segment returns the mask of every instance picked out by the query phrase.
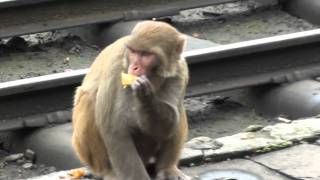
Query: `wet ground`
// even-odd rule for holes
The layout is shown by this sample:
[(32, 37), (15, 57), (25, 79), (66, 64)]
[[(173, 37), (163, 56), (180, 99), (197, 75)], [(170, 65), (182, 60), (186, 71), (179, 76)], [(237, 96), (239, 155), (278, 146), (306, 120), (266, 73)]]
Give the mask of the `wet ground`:
[[(225, 44), (242, 41), (307, 30), (318, 28), (304, 20), (292, 16), (280, 10), (280, 7), (256, 8), (254, 4), (250, 1), (241, 1), (241, 3), (233, 3), (183, 12), (178, 16), (172, 18), (173, 24), (184, 33), (200, 38), (205, 39), (221, 44)], [(0, 82), (3, 82), (77, 69), (87, 68), (94, 59), (101, 49), (87, 43), (77, 37), (57, 31), (50, 32), (24, 36), (20, 39), (2, 39), (0, 47)], [(205, 136), (216, 138), (234, 134), (239, 132), (248, 126), (253, 124), (262, 125), (275, 124), (275, 120), (264, 118), (248, 105), (246, 97), (246, 90), (239, 91), (227, 92), (223, 94), (215, 94), (186, 99), (186, 104), (188, 111), (190, 126), (190, 133), (189, 138), (200, 136)], [(22, 166), (28, 162), (4, 162), (4, 157), (10, 154), (0, 150), (0, 179), (15, 179), (31, 177), (50, 172), (55, 171), (55, 168), (41, 165), (36, 165), (26, 168)]]

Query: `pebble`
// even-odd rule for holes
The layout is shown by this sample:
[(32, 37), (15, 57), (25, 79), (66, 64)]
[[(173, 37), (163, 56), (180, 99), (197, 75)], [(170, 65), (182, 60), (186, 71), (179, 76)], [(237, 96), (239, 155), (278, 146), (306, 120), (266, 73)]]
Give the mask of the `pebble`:
[(315, 144), (318, 145), (320, 145), (320, 139), (316, 140)]
[(52, 166), (53, 167), (49, 167), (48, 170), (50, 172), (55, 172), (56, 170), (56, 168)]
[(82, 51), (82, 47), (80, 45), (76, 44), (71, 48), (70, 48), (68, 52), (71, 54), (76, 54), (81, 52)]
[[(0, 169), (5, 167), (5, 162), (0, 162)], [(1, 177), (1, 176), (0, 176)], [(1, 179), (1, 178), (0, 178)]]
[(21, 166), (25, 169), (32, 169), (33, 167), (33, 163), (26, 163)]
[(220, 143), (211, 138), (203, 136), (201, 136), (192, 139), (186, 143), (185, 142), (185, 147), (191, 148), (192, 149), (203, 150), (214, 149), (218, 149), (224, 145)]
[(16, 161), (18, 162), (17, 163), (20, 165), (21, 165), (27, 162), (25, 162), (25, 159), (20, 159)]
[(244, 131), (247, 132), (255, 132), (260, 130), (264, 128), (264, 126), (260, 125), (251, 125), (247, 127), (247, 129), (246, 127)]
[(24, 157), (24, 154), (23, 153), (19, 153), (17, 154), (13, 154), (6, 157), (5, 158), (6, 163), (7, 162), (11, 162), (16, 161)]
[(26, 159), (31, 161), (34, 162), (35, 158), (35, 152), (30, 149), (27, 149), (24, 154), (24, 155)]
[(14, 37), (10, 39), (6, 44), (8, 47), (14, 49), (23, 51), (27, 51), (29, 47), (28, 43), (27, 42), (24, 38), (20, 37)]

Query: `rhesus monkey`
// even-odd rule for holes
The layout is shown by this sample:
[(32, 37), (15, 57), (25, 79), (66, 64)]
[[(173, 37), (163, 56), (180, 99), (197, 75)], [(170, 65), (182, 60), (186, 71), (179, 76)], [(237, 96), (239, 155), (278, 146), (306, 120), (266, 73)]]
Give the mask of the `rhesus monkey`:
[[(173, 27), (163, 22), (145, 21), (137, 24), (131, 34), (118, 40), (103, 50), (98, 56), (92, 65), (81, 86), (77, 89), (74, 100), (73, 121), (74, 130), (72, 140), (73, 146), (80, 160), (90, 167), (95, 173), (108, 179), (129, 180), (150, 180), (146, 167), (152, 158), (154, 161), (156, 174), (155, 179), (162, 180), (190, 179), (177, 168), (180, 153), (188, 131), (187, 119), (183, 101), (189, 77), (187, 65), (185, 59), (181, 57), (185, 41), (185, 37)], [(124, 88), (121, 83), (121, 73), (127, 73), (138, 77), (130, 86)]]

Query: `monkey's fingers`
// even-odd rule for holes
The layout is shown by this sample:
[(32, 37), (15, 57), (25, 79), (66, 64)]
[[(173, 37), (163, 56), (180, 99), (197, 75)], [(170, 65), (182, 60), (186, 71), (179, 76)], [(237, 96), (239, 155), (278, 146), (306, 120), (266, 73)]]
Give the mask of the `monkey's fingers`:
[(145, 76), (142, 76), (138, 78), (131, 86), (133, 91), (137, 97), (142, 98), (149, 96), (152, 94), (152, 86), (150, 82)]
[(139, 90), (139, 87), (140, 89), (142, 85), (140, 81), (138, 79), (132, 83), (131, 86), (132, 90), (135, 92)]
[(142, 76), (141, 77), (141, 81), (144, 86), (145, 86), (146, 94), (147, 95), (152, 95), (154, 91), (153, 85), (152, 84), (148, 78), (144, 75)]

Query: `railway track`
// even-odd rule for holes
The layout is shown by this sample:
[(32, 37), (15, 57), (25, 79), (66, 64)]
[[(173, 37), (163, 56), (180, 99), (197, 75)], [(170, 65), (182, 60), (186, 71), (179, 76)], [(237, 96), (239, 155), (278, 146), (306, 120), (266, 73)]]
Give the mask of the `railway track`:
[(27, 34), (47, 31), (75, 27), (84, 25), (106, 23), (112, 23), (120, 21), (125, 21), (155, 18), (177, 14), (182, 10), (211, 5), (238, 1), (236, 0), (204, 0), (200, 1), (192, 0), (176, 0), (172, 1), (166, 0), (147, 0), (121, 1), (110, 0), (112, 1), (98, 0), (91, 1), (83, 0), (78, 0), (76, 3), (71, 0), (64, 1), (58, 0), (29, 0), (27, 1), (17, 0), (0, 3), (0, 38), (8, 37)]
[[(308, 31), (243, 42), (183, 52), (189, 66), (191, 79), (187, 92), (187, 96), (194, 96), (202, 94), (270, 83), (285, 83), (315, 77), (320, 75), (320, 29)], [(71, 108), (74, 89), (80, 84), (82, 79), (88, 70), (86, 69), (56, 74), (0, 83), (0, 131), (18, 129), (25, 127), (35, 127), (44, 126), (49, 122), (47, 115), (48, 113), (64, 111)], [(70, 119), (68, 113), (62, 116), (64, 122)], [(39, 118), (34, 118), (35, 114)]]

